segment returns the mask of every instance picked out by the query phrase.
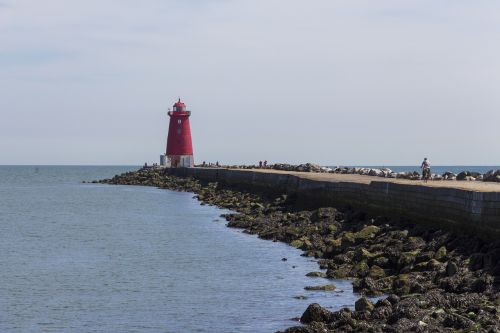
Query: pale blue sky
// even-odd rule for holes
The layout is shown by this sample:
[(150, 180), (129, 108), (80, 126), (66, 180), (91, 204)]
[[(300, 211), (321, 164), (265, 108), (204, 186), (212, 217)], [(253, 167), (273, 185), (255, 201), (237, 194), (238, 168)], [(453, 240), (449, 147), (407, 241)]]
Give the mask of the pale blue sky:
[(167, 110), (180, 95), (193, 112), (191, 119), (196, 162), (218, 160), (227, 163), (247, 163), (265, 159), (271, 162), (317, 162), (323, 164), (407, 165), (418, 164), (425, 155), (435, 164), (500, 165), (500, 1), (424, 0), (299, 0), (43, 0), (0, 0), (0, 164), (136, 164), (157, 161), (166, 144)]

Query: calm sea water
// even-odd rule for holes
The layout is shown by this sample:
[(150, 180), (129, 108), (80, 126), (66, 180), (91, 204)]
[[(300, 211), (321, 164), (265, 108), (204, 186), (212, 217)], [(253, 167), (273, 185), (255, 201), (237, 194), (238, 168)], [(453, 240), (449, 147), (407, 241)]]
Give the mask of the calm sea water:
[[(289, 319), (301, 315), (309, 303), (316, 302), (333, 310), (352, 305), (359, 296), (353, 294), (348, 281), (333, 281), (343, 293), (305, 292), (303, 286), (328, 283), (325, 279), (305, 278), (307, 272), (319, 270), (316, 261), (300, 256), (301, 252), (286, 245), (263, 240), (226, 227), (220, 216), (223, 211), (214, 207), (200, 206), (191, 193), (181, 193), (153, 188), (84, 184), (80, 181), (103, 178), (135, 168), (127, 167), (0, 167), (0, 332), (272, 332), (297, 324)], [(294, 299), (299, 295), (307, 295), (309, 300)]]

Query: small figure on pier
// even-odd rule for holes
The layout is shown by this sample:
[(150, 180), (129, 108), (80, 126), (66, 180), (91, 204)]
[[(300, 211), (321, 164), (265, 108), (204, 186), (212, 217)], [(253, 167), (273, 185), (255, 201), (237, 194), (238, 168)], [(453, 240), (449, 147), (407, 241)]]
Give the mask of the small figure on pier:
[(421, 165), (422, 173), (422, 178), (426, 183), (430, 178), (431, 174), (430, 163), (427, 157), (426, 157), (422, 163)]

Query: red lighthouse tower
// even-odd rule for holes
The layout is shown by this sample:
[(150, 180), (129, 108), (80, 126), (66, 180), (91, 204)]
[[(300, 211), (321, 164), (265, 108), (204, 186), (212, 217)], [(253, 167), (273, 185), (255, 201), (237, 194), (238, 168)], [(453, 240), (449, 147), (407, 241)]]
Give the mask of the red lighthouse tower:
[(170, 119), (167, 142), (166, 159), (163, 164), (172, 167), (193, 167), (194, 163), (192, 143), (189, 119), (191, 112), (186, 110), (186, 106), (180, 99), (173, 106), (173, 111), (168, 112)]

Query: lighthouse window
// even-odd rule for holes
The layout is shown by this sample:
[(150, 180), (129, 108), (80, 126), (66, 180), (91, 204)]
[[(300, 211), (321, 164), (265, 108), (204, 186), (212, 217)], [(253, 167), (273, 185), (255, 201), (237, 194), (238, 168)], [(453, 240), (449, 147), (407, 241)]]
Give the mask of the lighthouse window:
[(178, 129), (177, 132), (180, 136), (181, 133), (181, 129)]
[(182, 120), (180, 118), (178, 121), (178, 124), (181, 124)]

